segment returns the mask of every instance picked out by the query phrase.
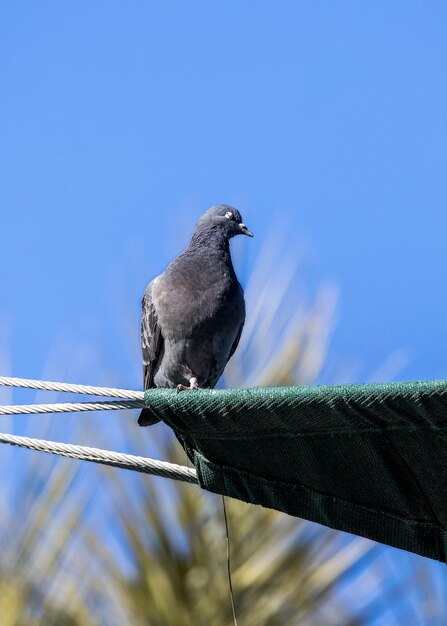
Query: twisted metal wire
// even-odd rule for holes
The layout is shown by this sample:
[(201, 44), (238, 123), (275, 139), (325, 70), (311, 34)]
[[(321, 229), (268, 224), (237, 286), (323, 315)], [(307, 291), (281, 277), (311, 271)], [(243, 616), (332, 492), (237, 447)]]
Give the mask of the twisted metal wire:
[(132, 390), (74, 384), (46, 381), (31, 379), (27, 379), (12, 377), (0, 377), (0, 386), (6, 386), (26, 388), (64, 392), (79, 393), (87, 395), (91, 395), (140, 400), (144, 400), (144, 392)]
[(123, 399), (120, 401), (61, 403), (18, 405), (6, 405), (0, 406), (0, 415), (25, 414), (53, 413), (87, 411), (131, 409), (144, 408), (144, 392), (131, 390), (74, 384), (10, 377), (0, 377), (0, 386), (5, 386), (74, 393), (119, 398)]
[[(0, 442), (29, 449), (131, 470), (197, 484), (198, 482), (196, 471), (190, 468), (149, 458), (90, 447), (57, 442), (8, 434), (0, 433)], [(9, 377), (0, 377), (0, 385), (27, 388), (121, 398), (121, 400), (113, 401), (62, 403), (18, 405), (8, 405), (0, 406), (0, 414), (27, 414), (50, 413), (144, 408), (144, 392), (104, 387), (91, 386)]]
[(0, 405), (0, 415), (25, 414), (55, 413), (89, 411), (104, 410), (136, 409), (145, 407), (144, 402), (139, 400), (130, 400), (122, 401), (94, 402), (60, 403), (44, 404), (14, 405)]
[(148, 458), (101, 449), (78, 445), (69, 444), (8, 434), (0, 433), (0, 442), (30, 449), (69, 457), (140, 472), (192, 483), (198, 484), (197, 474), (194, 469), (179, 465)]

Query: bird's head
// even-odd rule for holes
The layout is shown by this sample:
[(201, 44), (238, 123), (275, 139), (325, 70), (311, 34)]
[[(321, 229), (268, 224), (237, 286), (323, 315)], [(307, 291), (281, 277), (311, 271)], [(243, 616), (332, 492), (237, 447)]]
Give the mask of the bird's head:
[(200, 219), (197, 225), (198, 228), (204, 228), (219, 231), (228, 239), (241, 234), (253, 237), (253, 234), (242, 221), (242, 217), (238, 210), (228, 205), (216, 205), (207, 210)]

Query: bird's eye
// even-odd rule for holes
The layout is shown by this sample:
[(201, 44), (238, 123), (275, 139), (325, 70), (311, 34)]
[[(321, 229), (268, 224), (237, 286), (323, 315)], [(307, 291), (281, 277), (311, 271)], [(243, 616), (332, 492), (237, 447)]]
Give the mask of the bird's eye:
[(232, 212), (231, 211), (227, 211), (225, 215), (226, 218), (230, 219), (234, 219), (234, 216)]

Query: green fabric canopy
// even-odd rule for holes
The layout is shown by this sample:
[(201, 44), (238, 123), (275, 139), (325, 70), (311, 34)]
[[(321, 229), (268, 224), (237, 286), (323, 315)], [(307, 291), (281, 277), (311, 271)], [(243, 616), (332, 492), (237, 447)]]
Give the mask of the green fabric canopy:
[(380, 384), (186, 391), (177, 394), (175, 390), (157, 389), (146, 391), (145, 403), (173, 429), (196, 467), (200, 485), (208, 490), (281, 511), (445, 562), (447, 556), (447, 381)]

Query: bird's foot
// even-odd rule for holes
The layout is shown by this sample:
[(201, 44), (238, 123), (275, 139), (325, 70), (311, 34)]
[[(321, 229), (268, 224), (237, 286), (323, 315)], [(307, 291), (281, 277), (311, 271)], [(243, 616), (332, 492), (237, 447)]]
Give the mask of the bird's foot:
[(194, 377), (190, 379), (190, 385), (186, 386), (182, 384), (177, 385), (177, 393), (178, 393), (183, 390), (197, 390), (201, 389), (198, 385), (197, 379)]

